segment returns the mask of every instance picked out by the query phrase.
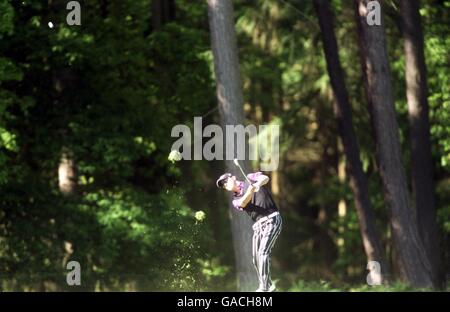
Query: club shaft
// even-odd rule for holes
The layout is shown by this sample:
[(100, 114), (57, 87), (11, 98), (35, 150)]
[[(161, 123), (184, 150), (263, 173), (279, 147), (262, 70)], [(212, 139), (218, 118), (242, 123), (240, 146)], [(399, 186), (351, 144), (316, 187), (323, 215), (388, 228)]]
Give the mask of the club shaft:
[(243, 175), (248, 182), (248, 183), (252, 185), (253, 184), (247, 176), (243, 170), (239, 163), (237, 163), (237, 165)]

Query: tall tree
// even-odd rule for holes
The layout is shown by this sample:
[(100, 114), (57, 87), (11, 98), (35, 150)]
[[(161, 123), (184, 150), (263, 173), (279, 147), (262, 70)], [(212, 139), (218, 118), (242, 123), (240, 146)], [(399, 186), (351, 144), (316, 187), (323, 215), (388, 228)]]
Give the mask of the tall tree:
[(346, 154), (346, 167), (354, 197), (355, 206), (360, 226), (360, 230), (363, 244), (368, 261), (378, 261), (381, 265), (383, 275), (389, 272), (380, 238), (376, 228), (374, 215), (369, 195), (367, 179), (363, 171), (360, 156), (360, 151), (353, 125), (352, 118), (352, 113), (347, 90), (345, 83), (344, 74), (340, 62), (337, 41), (335, 36), (333, 22), (333, 17), (328, 0), (314, 0), (313, 2), (320, 26), (324, 52), (327, 64), (327, 69), (334, 95), (333, 109), (337, 120), (339, 134), (342, 140), (345, 156)]
[(69, 149), (63, 148), (61, 153), (61, 157), (60, 162), (58, 168), (58, 179), (59, 189), (62, 194), (67, 195), (72, 195), (76, 192), (77, 180), (76, 167), (74, 159), (72, 154)]
[(442, 283), (440, 271), (440, 249), (437, 230), (432, 163), (430, 136), (429, 107), (427, 98), (428, 92), (426, 66), (424, 54), (424, 46), (418, 0), (401, 0), (401, 10), (400, 10), (404, 40), (406, 83), (406, 93), (408, 105), (410, 132), (411, 156), (411, 180), (413, 196), (419, 233), (426, 249), (432, 268), (433, 280), (436, 286)]
[[(221, 121), (224, 130), (226, 125), (242, 125), (244, 120), (243, 105), (243, 95), (241, 83), (236, 37), (233, 19), (233, 8), (231, 0), (208, 0), (208, 10), (211, 40), (214, 61), (214, 65), (217, 87), (217, 96)], [(256, 285), (256, 274), (252, 265), (251, 248), (252, 241), (251, 236), (251, 222), (247, 215), (239, 212), (231, 206), (230, 200), (232, 231), (234, 248), (238, 277), (238, 286), (240, 290), (248, 290)], [(226, 165), (227, 171), (239, 176), (239, 172), (236, 168), (231, 160), (226, 160)], [(243, 162), (244, 172), (249, 166), (248, 161)], [(233, 150), (237, 151), (236, 141), (234, 141)], [(233, 138), (226, 137), (228, 147), (228, 140), (233, 140)]]
[(102, 18), (106, 18), (108, 15), (108, 0), (99, 0), (99, 4), (101, 15)]
[(355, 14), (358, 30), (361, 58), (366, 95), (376, 140), (378, 164), (383, 185), (385, 201), (390, 211), (390, 221), (394, 247), (397, 253), (400, 272), (402, 279), (415, 287), (431, 287), (432, 283), (430, 263), (420, 238), (411, 207), (404, 168), (402, 163), (398, 124), (396, 118), (394, 106), (394, 101), (384, 28), (384, 21), (381, 10), (381, 25), (368, 25), (368, 0), (355, 0)]
[(175, 0), (152, 0), (152, 13), (151, 20), (152, 28), (154, 31), (158, 30), (161, 26), (170, 21), (174, 20), (175, 16)]

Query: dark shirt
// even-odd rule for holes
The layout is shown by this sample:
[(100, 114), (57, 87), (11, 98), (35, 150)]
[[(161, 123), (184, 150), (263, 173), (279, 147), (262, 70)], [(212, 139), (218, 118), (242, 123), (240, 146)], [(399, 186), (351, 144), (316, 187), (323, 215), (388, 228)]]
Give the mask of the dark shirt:
[[(240, 191), (234, 194), (233, 199), (233, 206), (239, 210), (244, 210), (251, 218), (255, 222), (261, 218), (265, 216), (269, 215), (274, 212), (279, 211), (271, 195), (269, 190), (264, 186), (260, 187), (258, 192), (253, 193), (252, 198), (245, 208), (239, 207), (238, 202), (242, 197), (245, 193), (250, 185), (247, 181), (238, 181), (239, 185)], [(256, 182), (258, 176), (262, 174), (261, 172), (257, 172), (246, 175), (250, 180)]]

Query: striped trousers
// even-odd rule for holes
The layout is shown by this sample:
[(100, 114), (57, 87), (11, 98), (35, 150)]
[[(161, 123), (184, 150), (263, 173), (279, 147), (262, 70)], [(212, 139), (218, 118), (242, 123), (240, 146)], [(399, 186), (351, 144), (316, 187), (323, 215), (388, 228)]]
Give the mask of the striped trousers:
[(254, 233), (252, 245), (253, 263), (257, 272), (259, 281), (259, 289), (267, 291), (271, 287), (272, 283), (270, 275), (271, 253), (274, 244), (282, 229), (282, 219), (280, 214), (278, 214), (261, 222), (256, 222), (253, 226)]

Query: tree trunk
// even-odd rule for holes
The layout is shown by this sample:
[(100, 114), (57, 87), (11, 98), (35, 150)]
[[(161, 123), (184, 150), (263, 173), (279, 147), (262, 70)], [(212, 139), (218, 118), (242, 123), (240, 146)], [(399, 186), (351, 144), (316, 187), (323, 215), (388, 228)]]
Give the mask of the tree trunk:
[(61, 157), (60, 162), (58, 167), (58, 171), (59, 189), (62, 194), (67, 195), (74, 195), (76, 191), (77, 181), (76, 166), (72, 154), (67, 148), (63, 148), (61, 153)]
[(380, 26), (369, 26), (367, 22), (368, 4), (369, 0), (355, 0), (355, 14), (358, 30), (360, 48), (366, 95), (377, 147), (377, 158), (383, 186), (385, 200), (389, 209), (394, 247), (397, 253), (401, 277), (413, 287), (431, 287), (432, 283), (430, 263), (420, 238), (411, 207), (407, 186), (405, 172), (402, 162), (397, 120), (395, 115), (394, 102), (384, 29), (382, 16)]
[(105, 19), (106, 18), (108, 17), (108, 0), (99, 0), (100, 11), (101, 13), (101, 17)]
[[(59, 118), (63, 128), (57, 129), (58, 133), (63, 139), (63, 143), (68, 139), (68, 126), (70, 118), (69, 107), (71, 102), (69, 98), (70, 94), (67, 87), (71, 85), (76, 85), (77, 78), (74, 72), (69, 68), (66, 69), (56, 68), (52, 71), (53, 91), (51, 94), (53, 105), (60, 108), (62, 113), (61, 113)], [(64, 195), (73, 195), (76, 193), (77, 183), (77, 170), (73, 152), (68, 146), (62, 146), (60, 153), (60, 161), (58, 167), (58, 183), (60, 192)]]
[(423, 46), (423, 38), (418, 0), (402, 0), (400, 13), (402, 21), (402, 28), (404, 39), (406, 82), (406, 91), (409, 115), (411, 154), (411, 177), (413, 196), (419, 233), (429, 258), (432, 268), (433, 280), (436, 286), (441, 286), (443, 281), (441, 272), (440, 255), (440, 250), (437, 230), (432, 163), (431, 146), (430, 140), (429, 109), (427, 98), (427, 86), (426, 67)]
[(151, 19), (152, 31), (156, 31), (161, 28), (161, 26), (175, 19), (175, 0), (152, 0), (152, 14)]
[(359, 155), (360, 155), (359, 147), (352, 123), (352, 113), (344, 78), (344, 74), (340, 63), (336, 38), (334, 33), (333, 18), (328, 0), (314, 0), (314, 5), (319, 22), (321, 30), (324, 51), (327, 63), (327, 68), (334, 95), (333, 109), (338, 123), (338, 131), (343, 143), (344, 151), (347, 159), (346, 164), (346, 170), (350, 180), (350, 185), (354, 195), (354, 202), (360, 226), (360, 230), (363, 244), (368, 261), (378, 261), (381, 266), (381, 274), (389, 274), (389, 268), (388, 268), (378, 231), (377, 232), (372, 206), (370, 202), (367, 179), (363, 171)]
[[(220, 115), (222, 125), (225, 130), (225, 125), (238, 125), (243, 124), (244, 119), (243, 110), (243, 98), (239, 68), (236, 37), (233, 19), (233, 9), (231, 0), (208, 0), (208, 8), (212, 50), (213, 50), (214, 64), (217, 86), (217, 95)], [(231, 199), (230, 204), (233, 241), (238, 279), (238, 288), (241, 290), (249, 290), (257, 286), (256, 277), (256, 273), (252, 263), (252, 231), (250, 218), (244, 213), (238, 211), (231, 206)], [(237, 169), (232, 160), (226, 160), (226, 167), (228, 172), (240, 176), (239, 170)], [(242, 165), (245, 173), (249, 167), (248, 161), (242, 161)], [(234, 142), (234, 151), (237, 151), (236, 142)], [(226, 141), (233, 139), (226, 137)]]

